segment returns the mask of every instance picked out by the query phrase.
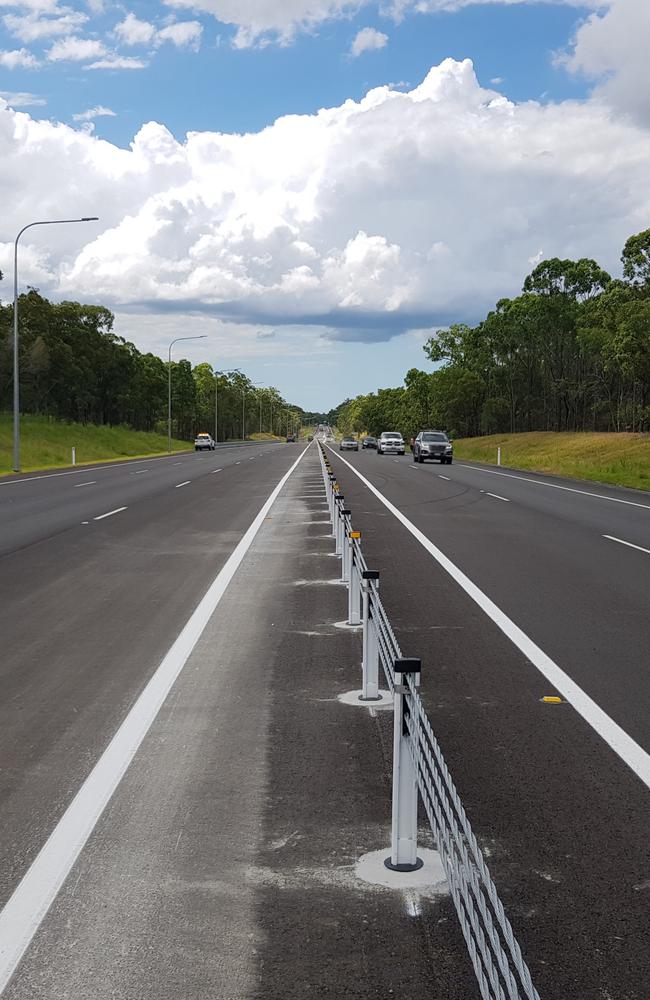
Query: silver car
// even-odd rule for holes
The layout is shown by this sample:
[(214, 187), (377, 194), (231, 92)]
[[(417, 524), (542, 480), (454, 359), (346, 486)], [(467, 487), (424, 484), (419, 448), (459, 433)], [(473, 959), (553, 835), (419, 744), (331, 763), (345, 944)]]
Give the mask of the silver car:
[(451, 464), (453, 460), (453, 446), (445, 432), (437, 431), (421, 431), (416, 438), (413, 447), (413, 461), (417, 463), (423, 463), (426, 459), (439, 460), (441, 464)]
[(359, 449), (358, 441), (354, 437), (350, 436), (346, 436), (341, 439), (340, 446), (340, 451), (347, 450), (353, 450), (358, 451)]
[(381, 455), (390, 453), (404, 455), (405, 453), (405, 443), (401, 434), (397, 432), (383, 432), (380, 436), (377, 443), (377, 454)]

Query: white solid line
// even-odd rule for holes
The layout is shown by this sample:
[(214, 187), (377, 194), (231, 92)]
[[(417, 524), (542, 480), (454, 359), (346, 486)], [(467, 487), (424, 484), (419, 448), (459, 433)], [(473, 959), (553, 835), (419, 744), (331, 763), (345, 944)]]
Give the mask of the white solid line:
[(650, 549), (644, 548), (635, 544), (629, 542), (609, 535), (603, 535), (604, 538), (614, 541), (637, 550), (641, 551), (645, 553), (650, 554)]
[[(170, 456), (166, 455), (147, 459), (133, 460), (119, 463), (99, 465), (95, 467), (87, 466), (77, 470), (58, 473), (51, 473), (17, 479), (3, 480), (0, 477), (0, 486), (13, 485), (17, 484), (75, 475), (85, 474), (90, 471), (95, 472), (109, 471), (113, 469), (156, 461), (167, 461)], [(183, 464), (178, 462), (173, 465)]]
[(380, 501), (406, 528), (452, 578), (566, 699), (583, 718), (637, 775), (650, 789), (650, 755), (638, 744), (610, 717), (532, 640), (436, 546), (388, 500), (353, 466), (345, 460), (340, 458)]
[(650, 505), (594, 493), (553, 483), (512, 474), (499, 472), (495, 470), (480, 468), (476, 466), (471, 466), (461, 463), (455, 463), (461, 467), (476, 471), (510, 478), (538, 485), (561, 490), (603, 500), (625, 504), (650, 510)]
[(73, 488), (80, 488), (85, 486), (92, 485), (96, 484), (97, 481), (90, 481), (83, 483), (79, 484), (75, 484), (74, 483)]
[(304, 450), (274, 489), (196, 608), (60, 820), (0, 914), (0, 995), (4, 991), (14, 971), (131, 762), (255, 537), (273, 503), (304, 455)]
[(511, 501), (507, 498), (488, 492), (490, 491), (485, 491), (488, 496), (501, 500), (505, 502), (509, 502)]
[(443, 475), (439, 474), (439, 478), (444, 479), (442, 480), (450, 481), (449, 477), (447, 477)]
[(175, 488), (180, 488), (187, 485), (191, 483), (191, 481), (185, 481), (181, 483), (176, 485)]
[(101, 520), (128, 509), (125, 505), (122, 507), (118, 508), (109, 512), (108, 512), (93, 518), (97, 521)]

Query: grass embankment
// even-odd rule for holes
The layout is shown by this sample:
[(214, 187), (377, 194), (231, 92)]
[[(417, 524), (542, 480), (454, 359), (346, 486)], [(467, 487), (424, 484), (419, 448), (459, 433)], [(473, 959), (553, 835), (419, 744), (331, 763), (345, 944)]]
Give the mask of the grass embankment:
[[(76, 447), (76, 461), (78, 465), (125, 458), (146, 457), (167, 452), (167, 439), (166, 435), (136, 431), (120, 426), (102, 426), (60, 422), (44, 417), (26, 415), (21, 418), (21, 466), (24, 471), (37, 470), (71, 465), (71, 448)], [(11, 414), (0, 414), (0, 475), (10, 473), (12, 469), (12, 440), (13, 426)], [(173, 440), (172, 447), (175, 452), (190, 449), (194, 446), (189, 442)]]
[(504, 466), (641, 489), (650, 490), (650, 434), (614, 433), (533, 432), (529, 433), (507, 434), (456, 440), (454, 444), (455, 458), (497, 465), (497, 447), (501, 446), (501, 461)]

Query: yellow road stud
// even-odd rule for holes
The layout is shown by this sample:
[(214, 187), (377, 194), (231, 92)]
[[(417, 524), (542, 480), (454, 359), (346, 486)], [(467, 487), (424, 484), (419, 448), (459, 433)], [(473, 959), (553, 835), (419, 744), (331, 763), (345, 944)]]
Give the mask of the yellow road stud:
[(353, 539), (360, 539), (361, 537), (361, 532), (357, 531), (353, 531), (349, 533), (349, 537)]
[(544, 696), (541, 700), (545, 703), (555, 704), (559, 704), (563, 702), (563, 698), (556, 696)]

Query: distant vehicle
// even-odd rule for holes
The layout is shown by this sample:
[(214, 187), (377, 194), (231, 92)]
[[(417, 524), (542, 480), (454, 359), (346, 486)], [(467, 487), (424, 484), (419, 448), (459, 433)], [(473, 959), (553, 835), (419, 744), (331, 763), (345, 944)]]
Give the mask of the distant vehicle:
[(212, 439), (211, 435), (207, 433), (200, 433), (196, 436), (194, 444), (195, 451), (206, 450), (215, 450), (216, 446), (214, 439)]
[(377, 439), (373, 436), (366, 436), (362, 441), (362, 449), (377, 449)]
[(290, 433), (292, 434), (287, 434), (286, 438), (286, 442), (289, 443), (295, 443), (297, 440), (297, 435), (294, 433)]
[(413, 462), (422, 463), (427, 459), (438, 460), (442, 464), (452, 464), (453, 458), (453, 446), (446, 433), (439, 431), (421, 431), (416, 437), (413, 448)]
[(359, 446), (358, 442), (353, 436), (346, 436), (341, 439), (340, 446), (339, 446), (341, 451), (346, 450), (350, 450), (359, 451)]
[(380, 436), (377, 443), (377, 454), (380, 455), (391, 453), (405, 455), (405, 442), (400, 432), (383, 432)]

